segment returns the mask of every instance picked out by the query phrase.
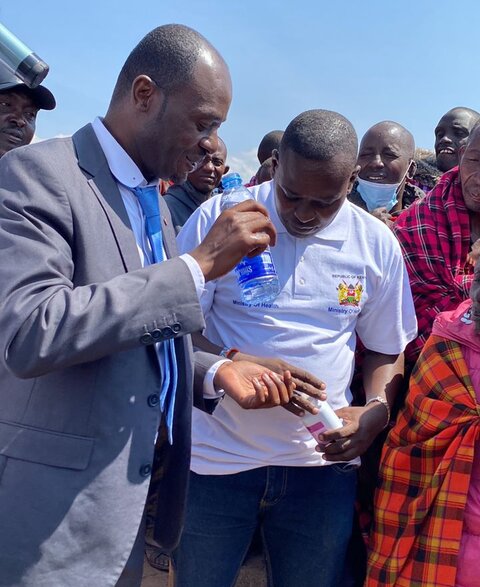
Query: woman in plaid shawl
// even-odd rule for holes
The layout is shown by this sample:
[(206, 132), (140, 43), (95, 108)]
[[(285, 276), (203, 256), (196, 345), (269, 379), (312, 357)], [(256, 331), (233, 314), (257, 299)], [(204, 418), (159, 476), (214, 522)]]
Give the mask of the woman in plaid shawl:
[(383, 451), (379, 486), (375, 502), (375, 518), (368, 564), (366, 587), (480, 587), (479, 559), (480, 547), (480, 264), (477, 264), (471, 294), (472, 300), (464, 301), (456, 310), (438, 314), (432, 332), (413, 371), (405, 407), (388, 437)]
[(480, 238), (480, 136), (478, 122), (460, 150), (460, 165), (443, 175), (436, 187), (422, 200), (415, 203), (398, 218), (394, 230), (402, 248), (409, 275), (418, 321), (418, 338), (408, 345), (405, 354), (407, 366), (412, 367), (428, 337), (435, 317), (439, 312), (452, 310), (468, 297), (473, 277), (473, 270), (468, 258), (472, 245)]

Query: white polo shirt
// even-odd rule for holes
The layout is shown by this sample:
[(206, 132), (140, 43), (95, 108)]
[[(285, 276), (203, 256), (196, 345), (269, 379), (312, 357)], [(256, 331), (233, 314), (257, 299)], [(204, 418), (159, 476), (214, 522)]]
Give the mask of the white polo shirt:
[[(282, 291), (273, 304), (252, 306), (241, 302), (238, 285), (233, 271), (218, 280), (207, 283), (200, 299), (206, 320), (205, 337), (222, 346), (234, 347), (253, 355), (279, 358), (311, 372), (326, 383), (329, 404), (335, 409), (348, 405), (352, 399), (349, 387), (353, 373), (356, 331), (368, 349), (387, 354), (399, 354), (416, 335), (416, 318), (408, 278), (399, 245), (390, 230), (381, 222), (346, 200), (332, 222), (313, 236), (298, 239), (287, 232), (276, 211), (273, 180), (251, 188), (252, 197), (265, 206), (278, 233), (276, 246), (271, 249)], [(244, 410), (226, 395), (211, 415), (194, 408), (193, 429), (192, 470), (200, 474), (230, 474), (266, 465), (315, 466), (327, 464), (315, 450), (316, 444), (298, 417), (279, 407), (261, 410)], [(203, 204), (189, 219), (178, 236), (179, 252), (190, 251), (200, 243), (220, 213), (220, 195)]]

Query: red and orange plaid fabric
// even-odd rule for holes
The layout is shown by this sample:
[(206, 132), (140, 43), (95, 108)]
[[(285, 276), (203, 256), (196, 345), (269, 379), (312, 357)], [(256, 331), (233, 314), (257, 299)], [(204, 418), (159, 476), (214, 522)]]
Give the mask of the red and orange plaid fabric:
[(468, 212), (464, 204), (458, 168), (457, 167), (442, 176), (438, 184), (425, 198), (416, 202), (400, 215), (393, 229), (401, 245), (409, 275), (418, 323), (418, 337), (408, 345), (405, 353), (407, 364), (414, 364), (430, 333), (435, 316), (440, 312), (454, 309), (460, 303), (469, 297), (469, 292), (473, 277), (473, 268), (465, 262), (470, 249), (470, 225)]
[(464, 509), (467, 497), (476, 441), (480, 435), (479, 409), (459, 343), (432, 335), (427, 342), (413, 372), (406, 404), (388, 438), (384, 447), (375, 504), (375, 517), (371, 538), (366, 587), (451, 587), (455, 584), (456, 564), (461, 539)]

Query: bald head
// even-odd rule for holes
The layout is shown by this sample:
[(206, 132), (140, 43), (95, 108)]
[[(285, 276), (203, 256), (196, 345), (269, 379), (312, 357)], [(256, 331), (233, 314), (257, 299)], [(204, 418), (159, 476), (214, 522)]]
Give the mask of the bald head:
[(223, 140), (219, 136), (218, 139), (218, 144), (217, 153), (219, 154), (226, 159), (227, 155), (227, 148)]
[(398, 123), (391, 121), (382, 121), (372, 126), (365, 134), (361, 140), (358, 161), (360, 167), (359, 178), (376, 183), (396, 184), (402, 181), (413, 163), (415, 151), (415, 144), (413, 136), (408, 130)]
[(391, 121), (382, 121), (372, 126), (365, 134), (360, 143), (360, 149), (367, 144), (374, 140), (380, 141), (385, 144), (394, 141), (405, 155), (407, 157), (412, 159), (414, 157), (415, 149), (415, 143), (413, 135), (404, 127), (398, 123)]
[(459, 164), (459, 150), (468, 137), (472, 129), (480, 119), (480, 113), (470, 108), (464, 107), (454, 107), (442, 116), (435, 129), (435, 145), (436, 163), (439, 170), (445, 172)]
[(223, 59), (212, 45), (198, 32), (184, 25), (170, 24), (155, 28), (146, 35), (131, 52), (120, 72), (113, 94), (112, 103), (121, 98), (129, 92), (135, 78), (140, 75), (148, 75), (163, 92), (170, 92), (191, 81), (197, 63), (201, 58), (208, 63), (215, 59), (224, 63)]
[(480, 119), (480, 113), (470, 108), (466, 107), (455, 107), (451, 109), (441, 118), (445, 116), (452, 115), (466, 115), (476, 120)]

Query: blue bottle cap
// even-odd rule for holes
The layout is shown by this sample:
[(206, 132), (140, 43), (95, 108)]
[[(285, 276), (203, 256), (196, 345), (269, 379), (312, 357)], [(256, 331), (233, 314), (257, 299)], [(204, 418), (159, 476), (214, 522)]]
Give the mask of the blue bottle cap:
[(226, 190), (237, 187), (242, 185), (243, 183), (241, 176), (237, 173), (231, 173), (224, 175), (222, 178), (222, 185), (224, 190)]

